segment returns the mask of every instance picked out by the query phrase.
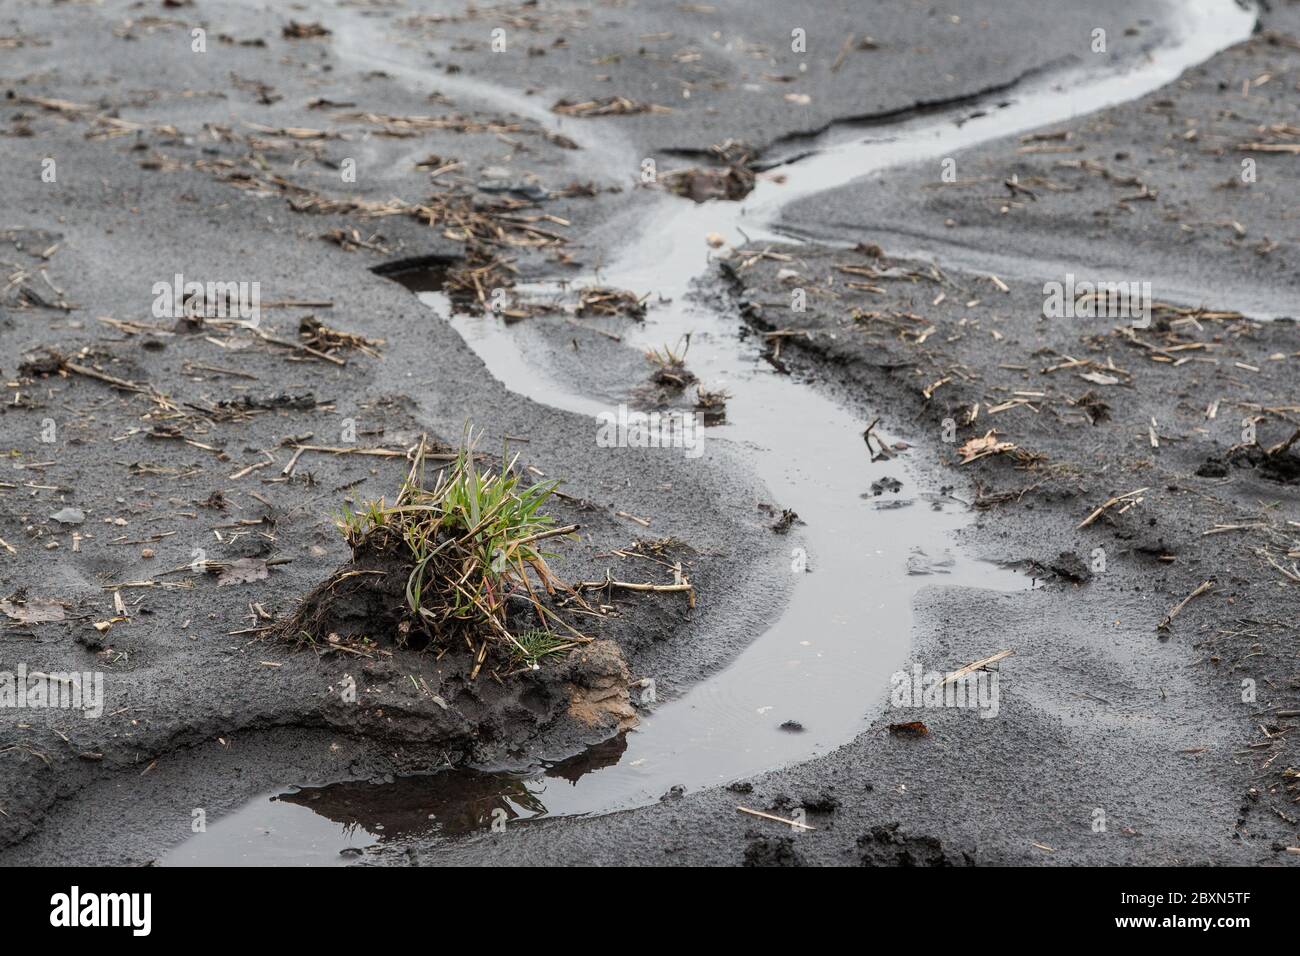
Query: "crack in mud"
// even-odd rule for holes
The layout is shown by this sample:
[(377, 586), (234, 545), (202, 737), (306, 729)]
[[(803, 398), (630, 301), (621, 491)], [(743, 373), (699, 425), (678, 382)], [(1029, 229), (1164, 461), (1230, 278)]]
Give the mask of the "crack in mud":
[[(1027, 69), (1007, 81), (988, 85), (972, 92), (952, 96), (918, 100), (909, 105), (880, 111), (838, 117), (812, 129), (787, 133), (775, 139), (763, 150), (764, 154), (782, 145), (818, 139), (836, 130), (855, 131), (856, 129), (895, 125), (968, 106), (990, 106), (997, 109), (998, 104), (987, 104), (990, 98), (1014, 91), (1032, 80), (1057, 74), (1067, 64), (1077, 63), (1077, 58), (1072, 56), (1059, 59)], [(755, 167), (765, 171), (788, 165), (812, 153), (803, 153), (788, 159), (776, 159), (762, 162)]]

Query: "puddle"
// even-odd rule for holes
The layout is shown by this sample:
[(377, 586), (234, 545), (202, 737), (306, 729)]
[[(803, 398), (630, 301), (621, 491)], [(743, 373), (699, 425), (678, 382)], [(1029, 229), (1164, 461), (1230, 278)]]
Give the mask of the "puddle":
[(565, 807), (565, 797), (585, 775), (618, 761), (625, 751), (625, 738), (618, 736), (572, 758), (524, 774), (463, 769), (368, 781), (346, 781), (320, 786), (295, 787), (263, 793), (165, 856), (163, 865), (244, 866), (248, 865), (341, 866), (357, 862), (373, 847), (413, 837), (450, 839), (507, 825), (516, 825)]
[[(355, 851), (405, 832), (437, 833), (448, 839), (485, 825), (499, 809), (515, 820), (603, 812), (655, 802), (672, 788), (701, 789), (821, 755), (853, 738), (880, 708), (890, 675), (906, 663), (910, 648), (913, 599), (922, 587), (959, 585), (1006, 591), (1024, 590), (1032, 581), (1013, 570), (961, 556), (952, 537), (968, 520), (963, 504), (918, 487), (902, 460), (872, 463), (861, 435), (868, 420), (766, 365), (737, 315), (713, 312), (691, 301), (692, 282), (710, 269), (704, 235), (717, 231), (733, 242), (770, 235), (783, 204), (879, 170), (1045, 125), (1143, 95), (1248, 34), (1254, 18), (1231, 3), (1199, 0), (1182, 7), (1182, 44), (1154, 53), (1147, 64), (1121, 76), (1083, 77), (1019, 94), (1009, 104), (955, 125), (971, 109), (902, 125), (887, 139), (831, 145), (783, 168), (785, 183), (763, 181), (743, 203), (696, 203), (673, 197), (637, 214), (642, 228), (611, 266), (579, 282), (653, 293), (646, 321), (625, 330), (624, 344), (637, 350), (672, 343), (691, 332), (689, 366), (708, 386), (729, 391), (726, 421), (708, 430), (709, 439), (744, 455), (775, 503), (802, 518), (773, 574), (799, 577), (786, 610), (729, 665), (672, 701), (656, 705), (611, 759), (589, 759), (581, 773), (551, 767), (514, 775), (459, 771), (401, 779), (385, 785), (346, 783), (261, 796), (170, 853), (164, 863), (345, 862), (340, 850)], [(611, 406), (546, 373), (527, 349), (527, 321), (514, 328), (491, 316), (455, 316), (432, 263), (409, 260), (384, 269), (462, 334), (492, 375), (517, 394), (591, 419)], [(802, 732), (780, 729), (793, 720)]]

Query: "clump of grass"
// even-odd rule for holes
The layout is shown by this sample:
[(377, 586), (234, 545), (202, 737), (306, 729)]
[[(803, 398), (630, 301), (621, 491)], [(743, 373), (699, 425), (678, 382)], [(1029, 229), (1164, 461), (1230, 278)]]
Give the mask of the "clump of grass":
[(576, 646), (580, 642), (553, 633), (541, 628), (534, 628), (515, 636), (515, 646), (511, 649), (514, 662), (527, 669), (539, 669), (541, 661), (548, 656), (559, 654)]
[(688, 334), (681, 340), (676, 348), (666, 345), (662, 349), (652, 348), (646, 350), (644, 354), (647, 360), (657, 367), (651, 379), (662, 386), (674, 389), (680, 389), (696, 380), (696, 376), (685, 367), (685, 359), (691, 341)]
[[(473, 431), (469, 431), (451, 463), (441, 468), (431, 488), (425, 488), (426, 455), (422, 440), (396, 499), (390, 506), (384, 499), (341, 514), (337, 522), (354, 552), (399, 553), (402, 568), (410, 567), (404, 590), (407, 631), (420, 631), (439, 643), (461, 634), (478, 651), (480, 664), (490, 643), (503, 643), (511, 657), (530, 664), (564, 647), (588, 640), (547, 607), (538, 591), (553, 595), (556, 587), (572, 591), (552, 573), (539, 546), (543, 540), (575, 531), (577, 526), (558, 527), (541, 508), (557, 487), (554, 481), (525, 485), (514, 469), (517, 459), (504, 458), (500, 471), (482, 470), (476, 462)], [(526, 630), (522, 639), (511, 633), (507, 605), (512, 595), (528, 603), (543, 627)], [(551, 635), (548, 622), (559, 624), (570, 636)]]

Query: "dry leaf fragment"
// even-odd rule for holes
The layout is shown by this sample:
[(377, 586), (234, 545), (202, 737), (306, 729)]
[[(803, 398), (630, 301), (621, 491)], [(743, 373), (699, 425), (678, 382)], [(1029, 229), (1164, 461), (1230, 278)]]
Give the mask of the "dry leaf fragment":
[(958, 448), (958, 452), (963, 456), (961, 464), (966, 464), (983, 457), (1015, 450), (1017, 446), (1013, 442), (999, 441), (995, 430), (989, 430), (984, 436), (970, 439)]
[(83, 511), (79, 509), (71, 507), (65, 507), (51, 516), (51, 519), (63, 524), (82, 524), (85, 520), (85, 515)]
[(241, 584), (266, 579), (270, 573), (265, 559), (251, 558), (240, 558), (223, 568), (218, 576), (217, 587)]
[(20, 602), (10, 599), (0, 600), (0, 612), (17, 621), (28, 624), (56, 622), (65, 620), (65, 609), (61, 603), (52, 599), (34, 598)]
[(1105, 386), (1111, 386), (1119, 384), (1119, 379), (1099, 372), (1089, 372), (1087, 373), (1081, 373), (1079, 377), (1093, 384)]
[(930, 732), (927, 726), (921, 721), (913, 721), (904, 723), (893, 723), (888, 726), (891, 733), (897, 736), (914, 737), (921, 737), (928, 736)]

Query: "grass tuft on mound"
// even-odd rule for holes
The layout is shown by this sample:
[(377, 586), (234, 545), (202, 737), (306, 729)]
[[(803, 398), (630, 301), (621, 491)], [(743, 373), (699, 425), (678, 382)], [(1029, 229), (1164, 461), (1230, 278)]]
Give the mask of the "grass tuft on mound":
[[(509, 658), (530, 668), (541, 658), (590, 640), (558, 617), (544, 602), (543, 594), (573, 590), (551, 572), (539, 542), (575, 531), (577, 526), (558, 527), (541, 508), (557, 487), (554, 481), (525, 485), (514, 469), (517, 459), (503, 456), (501, 470), (480, 469), (476, 461), (473, 429), (467, 429), (464, 441), (451, 462), (441, 467), (431, 488), (425, 488), (425, 447), (423, 439), (414, 453), (409, 473), (392, 505), (381, 498), (356, 511), (344, 510), (336, 520), (354, 554), (399, 554), (402, 568), (409, 568), (404, 591), (409, 630), (422, 632), (438, 644), (463, 634), (472, 648), (478, 644), (480, 663), (489, 643), (500, 644)], [(534, 624), (511, 631), (511, 621), (527, 611)], [(565, 634), (552, 634), (548, 623), (555, 622)]]

